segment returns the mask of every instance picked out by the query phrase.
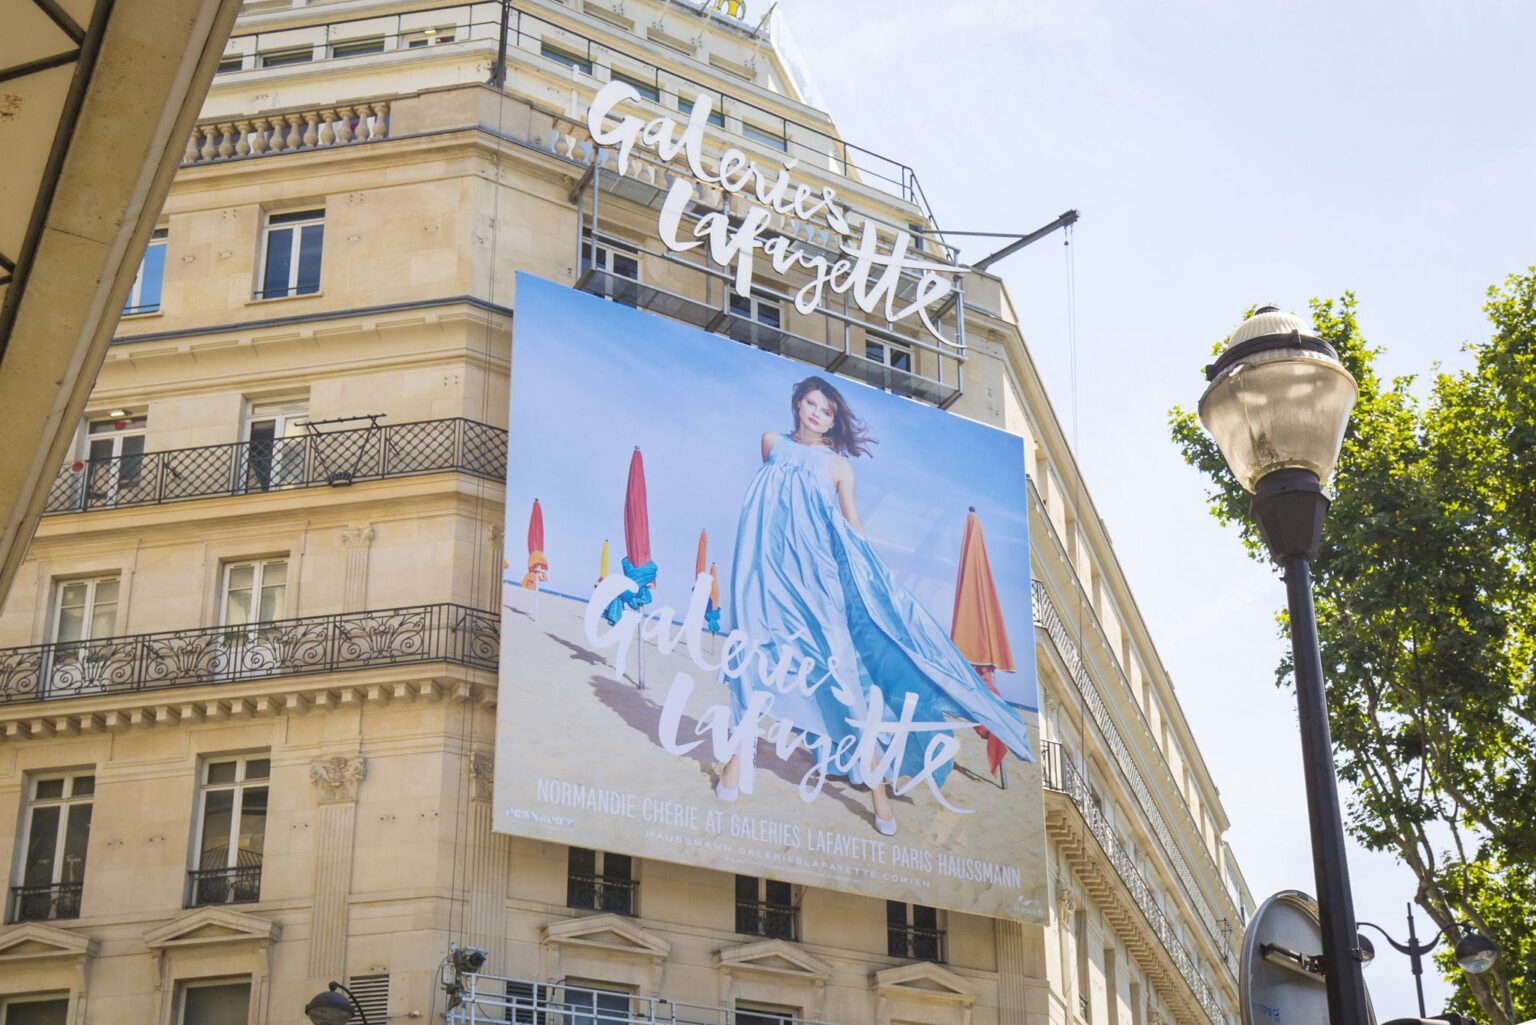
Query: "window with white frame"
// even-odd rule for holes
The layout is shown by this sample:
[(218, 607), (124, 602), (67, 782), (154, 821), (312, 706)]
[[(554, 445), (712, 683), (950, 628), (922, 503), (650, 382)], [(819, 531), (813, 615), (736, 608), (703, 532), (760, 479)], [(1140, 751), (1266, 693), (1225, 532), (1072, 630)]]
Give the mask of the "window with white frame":
[(868, 331), (866, 335), (865, 354), (870, 361), (906, 372), (912, 372), (912, 347), (894, 336)]
[(202, 765), (196, 841), (190, 879), (189, 906), (256, 902), (259, 898), (270, 775), (270, 757), (265, 754), (209, 758)]
[(0, 1025), (67, 1025), (69, 1002), (68, 997), (51, 994), (39, 996), (22, 994), (9, 996), (0, 1001)]
[(594, 268), (612, 273), (616, 276), (636, 281), (640, 279), (638, 249), (607, 238), (595, 240), (589, 230), (584, 233), (581, 250), (582, 272)]
[(630, 994), (596, 987), (566, 985), (564, 992), (564, 1000), (561, 1009), (565, 1014), (568, 1025), (620, 1025), (631, 1020)]
[(782, 306), (779, 300), (755, 291), (748, 296), (743, 296), (733, 290), (729, 297), (729, 309), (732, 314), (747, 320), (774, 328), (780, 328), (782, 324)]
[(216, 74), (224, 74), (241, 71), (244, 66), (244, 56), (236, 54), (222, 57), (216, 69)]
[(115, 630), (121, 578), (116, 574), (96, 577), (58, 581), (55, 585), (55, 605), (52, 626), (52, 641), (56, 644), (72, 645), (112, 637)]
[(132, 498), (142, 479), (146, 441), (147, 416), (130, 416), (124, 411), (116, 411), (123, 415), (87, 420), (83, 437), (82, 497), (84, 506), (94, 507), (113, 505)]
[(258, 66), (264, 68), (285, 66), (311, 62), (314, 58), (313, 47), (305, 46), (263, 52), (257, 55)]
[(146, 248), (133, 284), (125, 301), (122, 315), (126, 316), (156, 312), (160, 310), (164, 277), (168, 229), (160, 228), (154, 230)]
[(221, 626), (238, 627), (271, 622), (284, 618), (288, 565), (287, 558), (271, 558), (226, 563), (224, 567), (221, 598)]
[(246, 1025), (249, 1015), (251, 988), (250, 980), (246, 978), (237, 980), (226, 979), (189, 981), (182, 983), (178, 1001), (176, 1025)]
[(298, 212), (269, 215), (263, 238), (263, 250), (260, 263), (262, 275), (257, 294), (260, 299), (313, 294), (319, 292), (324, 232), (324, 210), (309, 210)]
[(42, 921), (79, 918), (94, 797), (94, 771), (38, 774), (27, 780), (17, 884), (13, 886), (9, 920), (13, 922)]
[(242, 487), (245, 491), (262, 491), (302, 483), (303, 479), (309, 404), (307, 396), (295, 396), (290, 398), (246, 401)]

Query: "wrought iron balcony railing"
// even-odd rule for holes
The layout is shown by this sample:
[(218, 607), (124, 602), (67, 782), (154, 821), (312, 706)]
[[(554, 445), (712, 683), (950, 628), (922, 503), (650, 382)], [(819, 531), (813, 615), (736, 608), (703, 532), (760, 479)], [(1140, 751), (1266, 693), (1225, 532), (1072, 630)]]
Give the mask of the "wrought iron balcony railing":
[(737, 900), (736, 905), (736, 933), (795, 941), (798, 933), (798, 912), (794, 907), (763, 902)]
[(636, 900), (639, 883), (633, 879), (596, 875), (572, 875), (568, 876), (567, 906), (576, 908), (589, 909), (631, 916), (636, 915)]
[(0, 649), (0, 705), (93, 695), (111, 695), (193, 686), (444, 661), (493, 671), (497, 666), (500, 621), (496, 613), (445, 603), (439, 604), (145, 634), (94, 640)]
[(1156, 901), (1153, 891), (1100, 809), (1093, 803), (1088, 785), (1056, 741), (1041, 744), (1041, 766), (1045, 789), (1067, 795), (1081, 817), (1183, 978), (1214, 1025), (1225, 1025), (1227, 1019), (1209, 984), (1200, 974), (1193, 957), (1177, 936), (1166, 914)]
[(888, 924), (888, 955), (895, 957), (943, 963), (945, 959), (944, 950), (944, 930), (914, 926), (900, 926)]
[(333, 431), (288, 438), (163, 451), (99, 460), (80, 461), (62, 469), (51, 487), (43, 513), (61, 514), (323, 486), (340, 487), (363, 481), (454, 471), (494, 481), (504, 481), (506, 472), (507, 430), (460, 417)]
[(239, 903), (254, 903), (259, 901), (262, 866), (258, 858), (255, 864), (241, 865), (234, 867), (192, 870), (188, 872), (189, 892), (187, 907)]
[(75, 882), (36, 886), (11, 886), (12, 899), (10, 921), (15, 923), (79, 918), (83, 883)]

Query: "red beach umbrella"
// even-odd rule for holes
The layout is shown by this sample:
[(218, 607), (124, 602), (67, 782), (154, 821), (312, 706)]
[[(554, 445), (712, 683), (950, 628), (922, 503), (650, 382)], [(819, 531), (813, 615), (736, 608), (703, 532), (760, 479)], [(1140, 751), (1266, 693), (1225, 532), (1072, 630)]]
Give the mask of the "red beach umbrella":
[(624, 511), (624, 525), (626, 554), (632, 566), (639, 567), (651, 561), (647, 498), (643, 459), (638, 445), (632, 455), (629, 468)]
[(527, 535), (527, 546), (528, 550), (527, 573), (521, 582), (524, 589), (535, 590), (539, 581), (547, 580), (548, 563), (543, 551), (544, 545), (544, 528), (542, 512), (539, 501), (535, 499), (532, 506)]
[[(1001, 696), (994, 680), (996, 670), (1012, 671), (1015, 665), (987, 553), (980, 521), (973, 507), (969, 511), (963, 536), (956, 587), (951, 636), (952, 640), (993, 693)], [(987, 739), (988, 764), (995, 776), (1006, 754), (1006, 746), (982, 727), (976, 727), (977, 733)]]

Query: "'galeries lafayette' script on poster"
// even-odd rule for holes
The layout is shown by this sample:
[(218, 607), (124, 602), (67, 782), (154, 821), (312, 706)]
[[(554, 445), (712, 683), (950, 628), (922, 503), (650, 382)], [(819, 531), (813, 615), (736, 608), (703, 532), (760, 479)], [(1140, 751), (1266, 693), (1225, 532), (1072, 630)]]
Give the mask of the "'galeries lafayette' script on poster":
[[(942, 807), (965, 815), (971, 811), (947, 801), (933, 775), (953, 761), (961, 745), (953, 733), (974, 723), (913, 721), (918, 695), (908, 694), (894, 721), (888, 719), (880, 687), (871, 685), (867, 697), (860, 697), (857, 688), (839, 678), (838, 667), (796, 655), (793, 647), (787, 647), (775, 665), (760, 667), (770, 689), (754, 690), (738, 723), (733, 727), (730, 705), (712, 705), (698, 717), (695, 732), (710, 739), (712, 758), (723, 763), (739, 756), (742, 766), (742, 786), (750, 790), (759, 738), (770, 744), (776, 757), (786, 760), (804, 745), (816, 759), (799, 781), (799, 798), (809, 804), (819, 796), (829, 775), (847, 776), (859, 766), (873, 766), (869, 779), (889, 778), (902, 762), (907, 744), (919, 744), (924, 756), (921, 769), (893, 790), (900, 797), (925, 784)], [(704, 673), (735, 677), (749, 662), (766, 658), (767, 639), (754, 639), (738, 628), (727, 635), (718, 660), (709, 660), (703, 645), (705, 616), (712, 580), (707, 572), (698, 576), (680, 627), (674, 627), (675, 609), (658, 604), (644, 613), (625, 611), (618, 624), (610, 627), (600, 613), (614, 598), (637, 590), (635, 582), (617, 573), (600, 582), (583, 618), (586, 640), (597, 649), (615, 649), (614, 665), (624, 666), (629, 648), (637, 639), (651, 644), (664, 656), (682, 645), (694, 665)], [(849, 713), (846, 722), (854, 731), (836, 742), (808, 733), (792, 720), (774, 716), (774, 690), (810, 695), (825, 686)], [(663, 702), (655, 739), (671, 755), (686, 755), (706, 741), (683, 738), (682, 719), (696, 684), (692, 674), (677, 672)]]
[[(617, 173), (625, 174), (636, 145), (647, 147), (664, 166), (682, 155), (692, 176), (672, 179), (658, 218), (658, 233), (665, 247), (676, 253), (706, 245), (709, 259), (734, 273), (734, 287), (741, 296), (750, 296), (756, 252), (760, 249), (780, 276), (797, 267), (810, 272), (810, 281), (795, 294), (795, 307), (803, 314), (810, 314), (821, 304), (825, 291), (848, 295), (868, 315), (882, 308), (883, 317), (892, 324), (915, 314), (934, 337), (952, 348), (960, 344), (943, 336), (930, 318), (930, 309), (954, 292), (952, 276), (962, 269), (912, 255), (912, 235), (893, 228), (888, 252), (880, 252), (881, 239), (874, 220), (866, 218), (857, 237), (834, 188), (793, 183), (789, 174), (800, 162), (791, 157), (771, 172), (764, 170), (739, 149), (727, 148), (712, 169), (705, 163), (704, 134), (712, 108), (709, 94), (696, 96), (685, 128), (665, 115), (648, 120), (614, 111), (623, 103), (638, 101), (641, 95), (628, 83), (616, 79), (601, 87), (588, 110), (588, 128), (597, 146), (617, 146)], [(775, 213), (806, 221), (822, 216), (839, 237), (836, 260), (804, 248), (782, 235), (762, 238)], [(702, 216), (684, 238), (683, 218), (694, 198), (695, 180), (748, 199), (748, 211), (735, 227), (726, 213), (716, 210)], [(904, 275), (918, 278), (910, 303), (901, 306), (898, 294)]]

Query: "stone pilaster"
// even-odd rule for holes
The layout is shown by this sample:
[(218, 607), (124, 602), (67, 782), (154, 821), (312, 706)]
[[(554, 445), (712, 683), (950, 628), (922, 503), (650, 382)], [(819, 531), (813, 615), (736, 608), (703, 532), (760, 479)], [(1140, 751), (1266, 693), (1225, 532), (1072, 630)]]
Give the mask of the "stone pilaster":
[(358, 755), (339, 755), (316, 758), (311, 764), (310, 773), (320, 804), (316, 817), (314, 900), (310, 942), (309, 973), (314, 978), (339, 978), (345, 974), (348, 906), (356, 822), (357, 790), (366, 776), (366, 760)]
[(466, 861), (466, 895), (465, 942), (488, 951), (491, 955), (486, 967), (487, 972), (504, 972), (506, 968), (505, 938), (502, 928), (507, 883), (510, 873), (510, 838), (492, 832), (492, 793), (493, 761), (489, 754), (476, 753), (470, 755), (467, 765), (469, 794)]
[(372, 526), (364, 527), (349, 527), (342, 530), (342, 540), (345, 558), (342, 605), (345, 612), (362, 611), (366, 609), (369, 552), (375, 532)]

